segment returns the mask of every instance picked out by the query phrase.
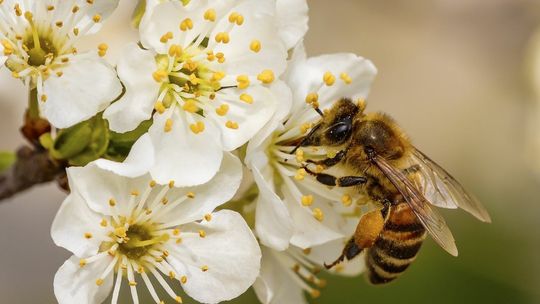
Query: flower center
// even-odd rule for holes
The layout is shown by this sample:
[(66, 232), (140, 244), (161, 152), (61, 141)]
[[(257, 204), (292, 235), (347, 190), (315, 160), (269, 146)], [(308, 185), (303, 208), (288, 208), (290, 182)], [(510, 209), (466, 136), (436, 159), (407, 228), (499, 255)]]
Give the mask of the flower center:
[[(155, 249), (162, 243), (166, 242), (169, 238), (169, 234), (164, 234), (157, 236), (152, 234), (153, 227), (147, 224), (145, 225), (131, 225), (123, 238), (124, 242), (119, 243), (118, 251), (130, 259), (136, 261), (147, 255), (151, 249)], [(123, 235), (123, 229), (117, 229)]]
[(31, 37), (22, 45), (30, 51), (27, 52), (29, 56), (28, 60), (28, 64), (35, 67), (38, 67), (46, 64), (48, 58), (52, 59), (57, 55), (57, 51), (51, 40), (38, 36), (36, 31), (32, 30), (36, 33), (32, 35), (37, 37)]

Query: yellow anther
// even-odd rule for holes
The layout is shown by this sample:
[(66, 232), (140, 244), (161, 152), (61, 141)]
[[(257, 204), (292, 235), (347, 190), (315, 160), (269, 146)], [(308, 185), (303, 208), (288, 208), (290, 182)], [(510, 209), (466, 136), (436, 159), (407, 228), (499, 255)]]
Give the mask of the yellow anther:
[(206, 221), (211, 221), (212, 217), (212, 215), (210, 214), (206, 214), (204, 217)]
[(314, 299), (315, 299), (319, 297), (320, 297), (321, 293), (319, 290), (314, 289), (310, 291), (310, 296)]
[(199, 111), (199, 107), (197, 105), (196, 101), (192, 99), (189, 99), (185, 101), (183, 107), (182, 105), (183, 110), (184, 110), (191, 113), (195, 113)]
[(238, 86), (238, 88), (242, 89), (246, 89), (250, 84), (250, 81), (248, 76), (246, 75), (239, 75), (236, 80), (237, 80)]
[(85, 234), (84, 232), (84, 237), (87, 239), (91, 239), (93, 237), (92, 233), (86, 232)]
[(135, 189), (131, 191), (130, 194), (130, 195), (135, 196), (139, 196), (140, 194), (138, 190)]
[(230, 23), (236, 23), (238, 25), (242, 25), (244, 21), (244, 16), (236, 12), (234, 12), (230, 14), (228, 19)]
[(226, 44), (230, 42), (230, 37), (228, 33), (226, 32), (218, 32), (215, 37), (215, 41), (219, 43), (223, 43)]
[(208, 9), (204, 14), (204, 19), (208, 21), (213, 22), (216, 20), (216, 11), (213, 9)]
[(352, 82), (352, 78), (346, 73), (344, 72), (340, 74), (340, 78), (347, 84), (351, 84)]
[(143, 266), (139, 266), (137, 270), (138, 273), (140, 274), (145, 273), (145, 270)]
[(313, 210), (313, 216), (319, 221), (323, 221), (324, 217), (324, 214), (321, 209), (317, 208), (316, 208), (314, 209)]
[(301, 168), (299, 169), (298, 169), (294, 178), (299, 181), (303, 180), (305, 178), (306, 174), (307, 173), (305, 169)]
[(180, 233), (180, 229), (176, 228), (172, 231), (173, 236), (178, 236)]
[(276, 79), (272, 70), (264, 70), (264, 71), (260, 73), (257, 77), (258, 80), (265, 84), (269, 84), (273, 82)]
[(104, 43), (102, 43), (98, 45), (98, 54), (100, 57), (104, 57), (106, 54), (108, 49), (108, 45)]
[(54, 24), (59, 28), (62, 28), (63, 26), (63, 22), (62, 21), (58, 21)]
[(155, 71), (152, 75), (155, 81), (158, 82), (162, 82), (166, 79), (168, 75), (167, 71), (161, 70), (157, 70), (159, 71)]
[(186, 195), (187, 197), (192, 199), (195, 198), (195, 193), (193, 192), (188, 192)]
[(95, 15), (94, 15), (92, 19), (95, 23), (99, 23), (100, 22), (102, 18), (101, 15), (97, 14)]
[(171, 39), (173, 38), (173, 33), (171, 32), (167, 32), (167, 33), (161, 36), (160, 41), (160, 42), (165, 43), (166, 43)]
[(180, 29), (181, 31), (185, 31), (189, 30), (193, 28), (193, 21), (189, 18), (185, 18), (180, 24)]
[(227, 121), (225, 125), (227, 128), (234, 129), (238, 129), (239, 127), (238, 123), (233, 121), (229, 121), (231, 120)]
[(300, 126), (300, 130), (301, 134), (303, 134), (307, 133), (307, 131), (313, 126), (309, 123), (305, 123)]
[(186, 284), (187, 282), (187, 277), (186, 276), (182, 276), (180, 280), (180, 281), (182, 284)]
[(26, 20), (31, 21), (33, 20), (33, 14), (29, 11), (28, 11), (24, 13), (24, 16)]
[(87, 265), (87, 261), (84, 259), (80, 259), (79, 262), (79, 266), (82, 267), (86, 266)]
[(205, 238), (206, 236), (206, 232), (203, 230), (199, 230), (199, 235), (201, 238)]
[(103, 227), (107, 227), (108, 223), (106, 219), (102, 219), (100, 223), (101, 226)]
[(311, 253), (312, 249), (311, 248), (307, 248), (303, 250), (303, 252), (305, 255), (309, 255)]
[(148, 215), (152, 214), (152, 210), (150, 209), (146, 209), (145, 212), (146, 215)]
[(48, 5), (47, 8), (48, 11), (52, 11), (56, 8), (52, 5)]
[(167, 205), (169, 201), (168, 199), (164, 197), (161, 201), (161, 202), (163, 205)]
[(21, 9), (19, 4), (17, 4), (19, 3), (15, 4), (14, 8), (16, 15), (20, 17), (22, 14), (22, 9)]
[(169, 181), (168, 186), (171, 190), (175, 185), (175, 182), (176, 181), (173, 180)]
[(76, 5), (74, 7), (73, 5), (72, 12), (73, 14), (77, 13), (80, 9), (80, 7)]
[(182, 243), (182, 239), (180, 238), (179, 238), (176, 240), (176, 244), (178, 244)]
[(155, 180), (151, 180), (149, 183), (149, 186), (152, 188), (156, 186), (157, 182)]
[(41, 103), (42, 102), (46, 102), (48, 99), (47, 95), (44, 94), (40, 96)]
[(214, 61), (216, 57), (213, 52), (214, 51), (208, 51), (207, 54), (207, 60), (210, 61)]
[(313, 204), (314, 198), (312, 195), (303, 195), (301, 198), (301, 204), (304, 206), (311, 206)]
[(201, 269), (203, 272), (207, 272), (209, 269), (209, 267), (207, 265), (203, 265), (201, 268)]
[(189, 81), (194, 85), (198, 85), (200, 83), (200, 79), (194, 74), (191, 74), (189, 77)]
[(316, 174), (317, 173), (320, 173), (324, 171), (325, 167), (321, 165), (317, 165), (314, 170)]
[(168, 52), (171, 57), (178, 57), (182, 56), (183, 52), (183, 50), (181, 46), (179, 45), (173, 44), (175, 45), (171, 45)]
[(219, 72), (214, 72), (212, 78), (213, 80), (218, 81), (222, 80), (226, 75), (224, 72), (218, 71)]
[(114, 231), (115, 236), (116, 236), (120, 238), (125, 238), (127, 235), (127, 231), (125, 227), (116, 227)]
[(216, 113), (221, 116), (225, 116), (229, 110), (229, 105), (225, 104), (221, 104), (223, 105), (220, 105), (220, 107), (216, 108)]
[(295, 153), (296, 159), (296, 161), (300, 163), (304, 161), (304, 151), (302, 149), (298, 149), (298, 151), (297, 149)]
[(334, 75), (331, 72), (327, 71), (329, 72), (325, 72), (324, 76), (323, 74), (323, 79), (324, 83), (328, 86), (330, 86), (334, 84), (336, 79)]
[(168, 257), (170, 255), (169, 251), (165, 250), (163, 252), (163, 256), (166, 257)]
[(217, 52), (219, 53), (215, 54), (216, 58), (218, 58), (218, 63), (224, 63), (225, 61), (225, 57), (223, 53), (221, 52)]
[(116, 203), (115, 199), (111, 198), (109, 201), (109, 205), (112, 207), (113, 207), (117, 204)]
[(202, 121), (198, 121), (195, 123), (190, 125), (190, 128), (193, 133), (198, 134), (204, 131), (205, 129), (205, 125)]
[(308, 105), (309, 104), (317, 103), (319, 97), (317, 93), (310, 93), (306, 95), (305, 101)]
[(137, 282), (133, 281), (129, 281), (128, 285), (129, 284), (131, 286), (136, 286), (137, 284)]
[(260, 41), (258, 40), (253, 40), (250, 44), (250, 50), (256, 53), (258, 53), (261, 49), (262, 46)]
[(104, 282), (104, 280), (100, 278), (101, 279), (97, 279), (95, 283), (96, 283), (97, 286), (101, 286)]
[(240, 98), (240, 100), (248, 104), (252, 104), (253, 102), (254, 101), (252, 96), (248, 94), (244, 93), (242, 94), (241, 94), (239, 98)]
[(175, 299), (176, 302), (179, 303), (183, 303), (182, 298), (180, 296), (176, 296)]
[(350, 195), (346, 194), (342, 196), (341, 200), (343, 205), (347, 207), (351, 205), (352, 203), (352, 199)]

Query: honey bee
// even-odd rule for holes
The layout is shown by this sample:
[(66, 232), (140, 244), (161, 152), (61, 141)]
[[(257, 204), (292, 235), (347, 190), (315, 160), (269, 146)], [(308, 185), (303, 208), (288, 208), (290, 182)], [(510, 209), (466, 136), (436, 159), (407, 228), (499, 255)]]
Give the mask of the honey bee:
[[(453, 256), (458, 254), (454, 239), (443, 217), (432, 206), (447, 208), (462, 208), (483, 222), (491, 222), (490, 216), (484, 207), (471, 195), (444, 169), (412, 145), (408, 138), (390, 116), (379, 113), (364, 113), (366, 103), (362, 101), (355, 103), (349, 99), (344, 98), (339, 100), (328, 110), (323, 113), (320, 109), (314, 108), (322, 117), (314, 126), (307, 135), (288, 144), (295, 147), (291, 153), (304, 146), (318, 146), (340, 148), (334, 157), (322, 159), (306, 159), (304, 169), (323, 185), (342, 187), (356, 187), (362, 194), (384, 207), (367, 213), (360, 219), (354, 234), (345, 246), (342, 253), (335, 262), (325, 266), (329, 269), (346, 260), (351, 260), (365, 250), (365, 260), (368, 280), (373, 284), (383, 284), (392, 281), (405, 271), (414, 260), (427, 234), (431, 236), (440, 246)], [(325, 173), (325, 170), (336, 165), (343, 165), (352, 175), (338, 177)], [(311, 170), (310, 165), (316, 165), (319, 170)]]

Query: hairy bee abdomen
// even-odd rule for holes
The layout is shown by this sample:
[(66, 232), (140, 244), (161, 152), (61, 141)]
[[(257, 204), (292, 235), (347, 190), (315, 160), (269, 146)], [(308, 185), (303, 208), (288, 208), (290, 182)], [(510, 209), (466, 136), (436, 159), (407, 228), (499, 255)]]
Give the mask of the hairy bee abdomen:
[(414, 260), (426, 236), (426, 232), (424, 228), (407, 204), (402, 203), (391, 208), (389, 216), (382, 231), (372, 247), (368, 249), (366, 256), (367, 273), (369, 281), (373, 284), (382, 284), (387, 283), (393, 280), (403, 273)]

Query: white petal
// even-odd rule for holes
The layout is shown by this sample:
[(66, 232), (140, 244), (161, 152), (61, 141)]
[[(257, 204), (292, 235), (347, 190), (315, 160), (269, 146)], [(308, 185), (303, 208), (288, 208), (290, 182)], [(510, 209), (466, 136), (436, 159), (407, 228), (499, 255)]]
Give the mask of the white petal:
[[(186, 46), (193, 42), (195, 38), (201, 34), (206, 24), (203, 18), (206, 9), (205, 4), (206, 1), (191, 1), (188, 5), (184, 6), (178, 1), (168, 1), (153, 7), (153, 9), (150, 13), (149, 17), (145, 18), (145, 22), (141, 22), (140, 27), (140, 35), (142, 44), (146, 47), (152, 48), (157, 52), (161, 54), (166, 54), (168, 50), (167, 44), (160, 42), (160, 38), (165, 34), (169, 32), (173, 33), (173, 39), (174, 43), (178, 43), (182, 46)], [(191, 19), (193, 23), (193, 28), (183, 33), (179, 27), (180, 23), (187, 18)]]
[(284, 250), (289, 247), (289, 242), (293, 234), (294, 229), (291, 217), (284, 203), (272, 189), (272, 188), (262, 176), (257, 167), (253, 167), (252, 170), (254, 178), (260, 192), (257, 200), (255, 230), (262, 244), (277, 250)]
[[(368, 60), (349, 53), (342, 53), (338, 54), (329, 54), (310, 58), (305, 61), (299, 61), (293, 64), (286, 80), (289, 85), (293, 90), (293, 113), (299, 109), (297, 108), (305, 107), (305, 98), (308, 93), (318, 93), (320, 106), (323, 109), (328, 107), (340, 98), (346, 97), (354, 99), (361, 98), (366, 98), (377, 71), (374, 65)], [(335, 83), (331, 86), (326, 86), (323, 81), (323, 77), (326, 72), (331, 72), (336, 78)], [(345, 83), (340, 77), (342, 73), (347, 73), (353, 81), (349, 84)], [(313, 111), (314, 118), (317, 114)]]
[[(99, 225), (102, 219), (101, 215), (91, 210), (81, 196), (74, 190), (64, 201), (61, 206), (56, 215), (51, 228), (51, 236), (56, 245), (64, 248), (70, 251), (77, 256), (89, 256), (97, 253), (100, 245), (103, 240), (107, 238), (107, 232)], [(93, 237), (89, 239), (85, 238), (85, 233), (91, 233)]]
[[(213, 118), (221, 129), (221, 137), (224, 150), (231, 151), (241, 146), (254, 136), (270, 119), (275, 112), (278, 101), (272, 91), (265, 87), (261, 86), (253, 86), (245, 90), (237, 90), (238, 94), (233, 93), (229, 93), (227, 97), (233, 99), (233, 102), (226, 102), (229, 106), (229, 110), (226, 116), (220, 116), (213, 112), (209, 112), (208, 115)], [(253, 97), (254, 101), (250, 104), (240, 101), (239, 97), (241, 93), (246, 93)], [(233, 129), (226, 127), (226, 122), (230, 120), (238, 123), (238, 129)], [(229, 100), (221, 98), (225, 102)], [(217, 99), (220, 100), (219, 94)]]
[(107, 298), (111, 291), (113, 286), (113, 271), (105, 278), (100, 278), (104, 280), (102, 286), (97, 286), (96, 281), (102, 275), (111, 259), (107, 258), (85, 265), (87, 266), (81, 268), (79, 264), (80, 259), (76, 256), (72, 256), (58, 270), (54, 278), (54, 292), (57, 299), (60, 304), (97, 304), (101, 303)]
[(137, 44), (132, 43), (125, 48), (118, 63), (118, 75), (125, 86), (126, 92), (121, 98), (106, 109), (103, 117), (109, 121), (110, 129), (116, 132), (123, 133), (135, 129), (142, 121), (150, 119), (159, 92), (160, 84), (154, 80), (152, 74), (158, 69), (155, 60), (155, 55), (152, 51), (142, 50)]
[(281, 39), (284, 41), (287, 49), (293, 48), (304, 36), (308, 30), (308, 6), (306, 0), (276, 0), (276, 13), (279, 25), (279, 31)]
[(56, 128), (66, 128), (90, 118), (107, 107), (112, 101), (120, 95), (122, 91), (122, 87), (113, 68), (96, 54), (89, 53), (87, 54), (74, 56), (68, 66), (62, 70), (64, 76), (58, 77), (52, 74), (44, 83), (43, 91), (48, 97), (47, 102), (41, 103), (44, 115)]
[[(174, 244), (169, 247), (170, 255), (167, 259), (175, 269), (180, 270), (185, 269), (182, 259), (186, 259), (186, 254), (180, 249), (184, 246), (190, 250), (197, 261), (192, 261), (187, 267), (187, 282), (183, 287), (186, 293), (197, 301), (204, 303), (216, 303), (236, 298), (247, 290), (254, 282), (260, 270), (261, 251), (257, 242), (251, 231), (240, 214), (232, 211), (223, 210), (213, 214), (210, 222), (203, 221), (200, 225), (207, 231), (207, 236), (203, 238), (196, 237), (183, 239), (182, 246)], [(200, 269), (204, 265), (208, 266), (208, 271), (204, 272)]]
[(148, 185), (150, 178), (148, 175), (136, 178), (129, 178), (118, 175), (108, 170), (99, 168), (95, 163), (91, 163), (83, 167), (71, 167), (67, 169), (69, 184), (73, 191), (77, 191), (92, 210), (107, 215), (111, 215), (112, 211), (108, 201), (113, 198), (117, 203), (115, 207), (122, 214), (128, 214), (127, 206), (131, 196), (131, 193), (135, 190), (142, 192)]
[(156, 153), (156, 161), (154, 166), (151, 171), (151, 175), (158, 183), (165, 184), (172, 180), (175, 181), (175, 186), (191, 186), (203, 184), (211, 179), (217, 172), (220, 166), (223, 155), (222, 148), (219, 142), (219, 131), (214, 125), (205, 120), (205, 130), (201, 133), (195, 134), (190, 130), (189, 126), (186, 122), (180, 115), (185, 115), (182, 113), (174, 113), (171, 118), (173, 124), (170, 132), (165, 132), (164, 127), (167, 119), (166, 114), (160, 115), (158, 114), (154, 115), (154, 122), (149, 131)]
[(262, 246), (262, 251), (263, 255), (261, 265), (261, 271), (259, 276), (253, 287), (258, 299), (264, 304), (296, 304), (307, 303), (302, 288), (291, 278), (290, 274), (291, 270), (287, 266), (280, 262), (276, 255), (284, 254)]
[(100, 168), (111, 171), (119, 175), (129, 177), (138, 177), (149, 172), (154, 162), (154, 149), (149, 135), (146, 133), (139, 138), (132, 147), (126, 159), (122, 163), (104, 159), (99, 159), (94, 162)]
[[(91, 27), (87, 33), (90, 34), (97, 32), (101, 27), (105, 19), (110, 16), (117, 7), (120, 0), (94, 0), (92, 4), (88, 5), (86, 0), (78, 0), (78, 6), (82, 9), (77, 13), (83, 15), (74, 27), (76, 27), (80, 29), (85, 28), (90, 25)], [(66, 16), (70, 16), (73, 5), (73, 1), (57, 1), (57, 8), (55, 8), (55, 19), (62, 20), (66, 19)], [(93, 17), (97, 15), (101, 16), (101, 21), (97, 23), (93, 21)]]
[(227, 202), (233, 197), (240, 185), (242, 178), (242, 165), (239, 159), (235, 156), (229, 153), (225, 153), (221, 166), (218, 172), (209, 182), (199, 186), (187, 188), (175, 188), (170, 190), (167, 196), (171, 202), (180, 196), (184, 196), (188, 192), (193, 192), (196, 196), (183, 202), (173, 210), (156, 219), (156, 221), (165, 223), (170, 222), (174, 222), (178, 225), (191, 222), (200, 219), (206, 214), (213, 212), (215, 208)]
[[(252, 75), (257, 75), (264, 70), (268, 69), (272, 70), (277, 78), (284, 72), (286, 66), (287, 50), (280, 38), (277, 22), (275, 15), (275, 0), (260, 0), (256, 1), (245, 1), (232, 9), (237, 12), (243, 15), (244, 21), (243, 25), (234, 27), (230, 32), (230, 42), (226, 44), (219, 44), (215, 46), (214, 53), (222, 52), (226, 58), (225, 63), (219, 66), (228, 74), (235, 75), (243, 74)], [(221, 20), (210, 35), (211, 43), (217, 34), (226, 30), (230, 23), (227, 17)], [(250, 49), (250, 45), (254, 40), (258, 40), (261, 44), (261, 48), (259, 52), (255, 52)]]

